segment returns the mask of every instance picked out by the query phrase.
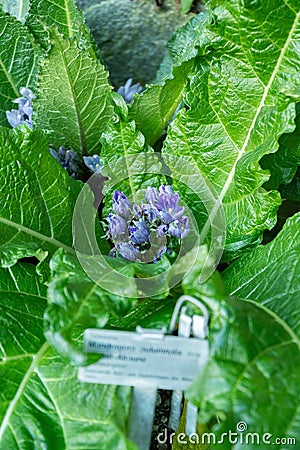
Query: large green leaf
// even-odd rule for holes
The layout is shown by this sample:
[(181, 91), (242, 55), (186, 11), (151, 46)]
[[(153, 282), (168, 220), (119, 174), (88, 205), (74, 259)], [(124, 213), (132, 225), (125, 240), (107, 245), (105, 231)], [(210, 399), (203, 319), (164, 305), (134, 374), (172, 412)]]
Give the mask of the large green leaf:
[(72, 0), (31, 0), (30, 5), (30, 15), (27, 22), (30, 26), (33, 21), (39, 21), (41, 28), (43, 24), (49, 27), (56, 26), (59, 32), (66, 37), (72, 38), (78, 30), (78, 26), (84, 23), (83, 15), (76, 6), (76, 2)]
[[(112, 283), (112, 276), (108, 273), (108, 269), (104, 267), (94, 257), (90, 260), (89, 275), (83, 269), (76, 257), (59, 250), (51, 260), (52, 280), (49, 285), (48, 293), (49, 305), (45, 314), (46, 336), (59, 353), (67, 357), (76, 365), (84, 365), (91, 361), (88, 354), (82, 352), (82, 336), (85, 328), (104, 328), (110, 314), (117, 317), (126, 313), (137, 295), (135, 283), (124, 283), (119, 286), (120, 295), (115, 295), (105, 289)], [(134, 273), (134, 265), (127, 264), (119, 261), (120, 269), (133, 279)]]
[[(219, 202), (224, 205), (226, 220), (227, 244), (226, 250), (233, 253), (246, 245), (258, 242), (264, 229), (274, 227), (276, 220), (276, 211), (280, 202), (278, 193), (264, 191), (261, 186), (270, 176), (260, 168), (259, 161), (263, 155), (277, 150), (279, 136), (286, 132), (290, 132), (294, 129), (295, 107), (294, 103), (299, 97), (299, 59), (296, 42), (299, 34), (299, 4), (296, 0), (286, 3), (236, 1), (226, 2), (214, 11), (212, 21), (203, 32), (200, 54), (190, 75), (184, 98), (186, 107), (177, 117), (169, 129), (168, 136), (162, 152), (177, 156), (185, 155), (188, 161), (194, 164), (209, 180), (217, 192)], [(198, 211), (194, 208), (196, 217)]]
[(264, 246), (260, 246), (246, 255), (242, 256), (235, 262), (230, 265), (224, 272), (224, 278), (227, 289), (230, 294), (242, 298), (248, 298), (254, 300), (269, 309), (284, 321), (295, 333), (300, 339), (300, 308), (299, 303), (300, 281), (300, 262), (299, 258), (300, 250), (300, 213), (287, 220), (286, 224), (283, 229), (275, 239), (270, 243)]
[[(6, 267), (12, 265), (21, 257), (37, 255), (41, 260), (45, 256), (45, 252), (52, 253), (61, 247), (68, 251), (72, 252), (72, 215), (77, 197), (83, 184), (78, 181), (74, 181), (50, 154), (47, 137), (40, 131), (33, 131), (17, 128), (13, 130), (2, 128), (0, 132), (0, 151), (1, 165), (0, 178), (2, 187), (0, 197), (0, 255), (1, 265)], [(93, 204), (92, 197), (89, 204)]]
[(16, 107), (11, 101), (20, 97), (19, 87), (27, 87), (34, 89), (38, 63), (38, 58), (39, 52), (34, 44), (31, 36), (25, 26), (20, 23), (16, 18), (0, 10), (0, 125), (8, 126), (5, 111)]
[(151, 145), (155, 143), (162, 133), (182, 100), (183, 90), (185, 86), (188, 74), (191, 68), (199, 46), (201, 42), (202, 31), (209, 19), (209, 14), (199, 14), (190, 20), (188, 23), (175, 33), (168, 45), (168, 52), (157, 75), (157, 79), (154, 83), (147, 86), (146, 90), (136, 97), (129, 110), (131, 117), (135, 120), (138, 127), (146, 137), (147, 142)]
[(76, 38), (78, 43), (79, 48), (88, 50), (91, 56), (96, 57), (97, 53), (96, 46), (91, 36), (88, 28), (85, 24), (83, 13), (77, 8), (75, 0), (31, 0), (29, 13), (26, 18), (26, 24), (44, 48), (49, 50), (50, 38), (50, 29), (48, 28), (54, 27), (66, 38)]
[(16, 17), (18, 20), (23, 21), (25, 17), (25, 16), (28, 12), (29, 8), (29, 0), (0, 0), (0, 5), (2, 5), (3, 10)]
[(90, 57), (89, 53), (78, 48), (77, 41), (73, 39), (65, 39), (53, 30), (52, 37), (52, 46), (40, 69), (38, 81), (37, 99), (34, 104), (36, 126), (48, 130), (50, 134), (50, 143), (55, 147), (62, 145), (84, 155), (99, 152), (99, 139), (112, 115), (112, 107), (110, 103), (110, 95), (111, 87), (108, 83), (107, 74), (103, 65)]
[[(99, 357), (99, 355), (92, 355), (84, 353), (82, 349), (82, 338), (85, 328), (103, 328), (110, 318), (110, 323), (120, 323), (123, 329), (130, 326), (126, 325), (128, 321), (127, 314), (132, 315), (132, 308), (136, 303), (138, 298), (142, 296), (143, 281), (147, 282), (147, 278), (162, 274), (170, 265), (167, 259), (163, 259), (156, 264), (147, 265), (110, 257), (99, 258), (95, 256), (78, 255), (79, 259), (61, 249), (56, 252), (51, 261), (52, 278), (48, 288), (48, 297), (49, 305), (45, 314), (45, 328), (48, 341), (55, 347), (56, 351), (67, 358), (75, 365), (84, 365)], [(168, 293), (168, 287), (164, 277), (158, 286), (159, 289), (163, 283), (164, 291), (159, 297), (162, 304)], [(155, 293), (156, 282), (152, 277), (146, 287)]]
[(135, 446), (126, 439), (125, 434), (130, 402), (130, 388), (104, 385), (93, 385), (82, 383), (77, 380), (77, 370), (65, 363), (45, 341), (43, 334), (43, 313), (46, 303), (44, 287), (40, 286), (33, 266), (18, 264), (10, 269), (0, 269), (0, 294), (1, 326), (0, 330), (1, 340), (0, 363), (1, 390), (0, 397), (0, 449), (19, 449), (26, 450), (33, 449), (74, 450), (79, 448), (99, 450), (99, 442), (104, 450), (136, 450)]
[(179, 67), (174, 67), (173, 71), (167, 79), (158, 84), (152, 84), (147, 86), (146, 90), (136, 97), (130, 111), (131, 116), (136, 122), (138, 127), (144, 134), (148, 143), (152, 146), (158, 139), (171, 119), (182, 98), (182, 94), (186, 81), (187, 75), (191, 66), (190, 61)]

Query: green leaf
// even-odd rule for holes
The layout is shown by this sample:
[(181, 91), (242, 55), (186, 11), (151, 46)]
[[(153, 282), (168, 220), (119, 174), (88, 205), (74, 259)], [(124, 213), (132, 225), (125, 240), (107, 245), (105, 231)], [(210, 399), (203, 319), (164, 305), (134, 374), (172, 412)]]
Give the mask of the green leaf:
[(15, 16), (18, 20), (23, 22), (25, 17), (28, 12), (29, 8), (29, 0), (0, 0), (0, 5), (2, 5), (2, 9), (6, 12), (7, 12), (11, 15)]
[(0, 435), (1, 447), (12, 450), (38, 448), (47, 448), (55, 450), (74, 450), (80, 448), (99, 450), (99, 445), (108, 450), (137, 450), (135, 445), (128, 441), (125, 435), (130, 403), (130, 388), (104, 385), (94, 385), (78, 382), (77, 377), (77, 370), (63, 361), (45, 341), (43, 334), (43, 313), (46, 303), (45, 288), (40, 285), (33, 266), (26, 264), (18, 264), (10, 269), (0, 269), (0, 294), (1, 326), (0, 375), (2, 387), (0, 397)]
[[(164, 273), (170, 266), (168, 260), (163, 258), (158, 263), (150, 265), (136, 263), (118, 258), (81, 255), (77, 253), (77, 257), (66, 253), (61, 249), (55, 253), (50, 263), (52, 276), (48, 289), (48, 299), (49, 305), (45, 314), (45, 333), (48, 340), (54, 347), (58, 353), (70, 360), (73, 365), (85, 365), (100, 357), (97, 355), (92, 355), (83, 352), (82, 348), (83, 344), (82, 337), (86, 328), (103, 328), (109, 320), (111, 324), (121, 323), (124, 330), (138, 298), (147, 295), (147, 291), (143, 294), (143, 289), (155, 293), (155, 287), (164, 291), (158, 296), (162, 305), (168, 293), (168, 285), (164, 276), (159, 284), (153, 277)], [(141, 313), (134, 315), (140, 317)], [(147, 304), (150, 311), (149, 303), (150, 299)]]
[(181, 3), (181, 13), (184, 14), (188, 13), (190, 10), (192, 6), (194, 0), (181, 0), (180, 5)]
[[(299, 418), (299, 398), (298, 394), (300, 387), (300, 342), (279, 317), (271, 313), (263, 307), (249, 300), (233, 300), (223, 304), (223, 326), (212, 331), (211, 339), (211, 359), (204, 370), (196, 381), (189, 389), (187, 398), (200, 408), (198, 419), (200, 423), (207, 423), (214, 417), (218, 416), (218, 423), (211, 426), (210, 431), (214, 433), (217, 442), (222, 442), (222, 448), (229, 450), (233, 448), (227, 436), (220, 441), (222, 433), (237, 432), (237, 422), (246, 422), (247, 433), (258, 433), (261, 442), (253, 441), (250, 449), (268, 449), (270, 445), (263, 442), (264, 432), (272, 435), (271, 443), (275, 442), (275, 438), (291, 437), (298, 441), (300, 437)], [(219, 448), (221, 444), (211, 441), (214, 445), (210, 445), (211, 449)], [(238, 440), (236, 443), (240, 443), (241, 435), (237, 433)], [(228, 317), (224, 321), (224, 311)]]
[(173, 71), (166, 80), (159, 84), (152, 84), (147, 86), (147, 89), (136, 97), (130, 109), (130, 115), (136, 122), (138, 127), (144, 134), (148, 143), (152, 145), (156, 142), (163, 132), (168, 123), (171, 119), (182, 99), (182, 93), (186, 82), (186, 78), (191, 66), (191, 62), (187, 62), (178, 67), (174, 67)]
[[(214, 298), (216, 299), (224, 297), (224, 287), (217, 272), (210, 276), (208, 275), (214, 271), (213, 261), (208, 255), (206, 246), (202, 246), (198, 249), (194, 248), (178, 259), (177, 264), (172, 265), (168, 273), (166, 282), (169, 284), (170, 289), (167, 297), (161, 296), (154, 299), (147, 298), (139, 301), (128, 312), (123, 318), (110, 318), (107, 327), (111, 326), (128, 330), (134, 330), (138, 324), (146, 328), (161, 328), (165, 325), (168, 330), (176, 302), (182, 294), (188, 294), (201, 297), (202, 300)], [(148, 269), (149, 275), (153, 276), (160, 271), (159, 263), (152, 265), (143, 265)], [(199, 281), (201, 276), (206, 271), (210, 273), (206, 275), (208, 279), (204, 282)]]
[[(44, 336), (42, 330), (42, 316), (47, 303), (46, 298), (46, 287), (40, 283), (40, 279), (36, 275), (34, 266), (26, 263), (19, 263), (12, 267), (7, 269), (0, 268), (0, 285), (1, 307), (1, 313), (0, 317), (1, 323), (0, 331), (1, 335), (1, 349), (0, 353), (2, 362), (6, 361), (7, 367), (14, 367), (18, 361), (10, 358), (13, 354), (18, 353), (22, 354), (26, 348), (28, 355), (23, 355), (25, 366), (26, 360), (32, 357), (32, 349), (44, 342)], [(6, 333), (7, 328), (12, 321), (11, 315), (14, 315), (15, 324), (15, 328), (18, 328), (18, 321), (21, 320), (24, 327), (24, 333), (21, 343), (14, 329), (11, 329), (10, 333)], [(37, 320), (34, 325), (31, 321), (31, 317)], [(30, 309), (27, 309), (27, 305), (30, 305)], [(12, 339), (15, 335), (16, 339)], [(20, 365), (22, 361), (20, 357)]]
[[(137, 128), (134, 121), (128, 118), (126, 105), (123, 100), (119, 95), (114, 95), (115, 103), (115, 110), (118, 114), (115, 115), (114, 121), (110, 123), (101, 138), (101, 159), (104, 163), (102, 174), (110, 178), (105, 182), (104, 191), (111, 200), (111, 195), (114, 189), (118, 189), (122, 191), (127, 195), (135, 202), (139, 203), (138, 198), (144, 200), (143, 193), (147, 186), (158, 186), (162, 178), (161, 174), (162, 170), (160, 161), (150, 146), (146, 144), (144, 135)], [(111, 207), (111, 205), (106, 202), (106, 206)]]
[(261, 161), (261, 166), (265, 169), (270, 170), (271, 176), (264, 186), (269, 189), (277, 189), (280, 184), (287, 184), (291, 182), (300, 163), (300, 102), (296, 106), (296, 111), (297, 115), (295, 121), (296, 127), (293, 132), (282, 135), (279, 141), (279, 148), (276, 153), (264, 156)]
[(36, 76), (37, 72), (39, 52), (25, 26), (20, 23), (16, 18), (8, 15), (0, 10), (0, 125), (9, 126), (6, 116), (5, 111), (15, 108), (12, 101), (20, 96), (19, 87), (28, 87), (34, 90)]
[(39, 74), (38, 83), (37, 98), (34, 102), (35, 122), (37, 127), (47, 129), (50, 133), (50, 144), (56, 147), (62, 145), (84, 155), (99, 152), (99, 139), (112, 115), (112, 107), (110, 103), (110, 95), (111, 87), (108, 83), (107, 73), (101, 64), (90, 57), (88, 52), (79, 50), (76, 41), (72, 39), (67, 40), (53, 31), (52, 40), (52, 47), (47, 56), (43, 61)]
[(214, 33), (209, 31), (208, 26), (213, 21), (213, 16), (211, 10), (209, 10), (198, 14), (190, 19), (184, 26), (174, 33), (168, 44), (168, 49), (170, 57), (174, 65), (178, 66), (185, 62), (195, 58), (198, 54), (205, 54), (210, 50), (209, 45), (215, 40), (220, 40)]
[[(267, 2), (234, 2), (225, 2), (229, 10), (222, 6), (214, 11), (213, 19), (202, 37), (203, 44), (199, 56), (191, 73), (184, 97), (186, 108), (179, 113), (169, 129), (168, 136), (162, 152), (177, 156), (183, 155), (208, 178), (217, 193), (219, 204), (223, 204), (226, 218), (226, 249), (230, 256), (246, 245), (258, 243), (261, 238), (262, 232), (273, 227), (276, 221), (276, 213), (280, 200), (277, 192), (268, 192), (261, 188), (270, 175), (260, 168), (259, 161), (265, 154), (276, 151), (278, 138), (284, 133), (292, 131), (294, 127), (295, 107), (294, 103), (299, 97), (299, 60), (296, 48), (296, 41), (299, 31), (299, 5), (295, 2), (274, 5)], [(198, 218), (199, 225), (203, 227), (203, 215)], [(197, 218), (197, 208), (193, 209)], [(286, 24), (283, 30), (282, 21)]]
[(134, 305), (124, 317), (120, 318), (111, 317), (105, 327), (109, 329), (113, 328), (125, 330), (134, 331), (138, 325), (144, 328), (163, 328), (164, 326), (168, 327), (170, 323), (176, 300), (173, 298), (168, 298), (161, 300), (146, 299)]
[[(119, 286), (119, 290), (125, 295), (116, 295), (105, 289), (111, 285), (116, 288), (115, 282), (112, 284), (112, 274), (107, 273), (107, 269), (94, 257), (90, 261), (89, 271), (87, 266), (83, 267), (76, 257), (59, 250), (51, 260), (52, 280), (49, 285), (48, 292), (49, 305), (45, 314), (46, 337), (59, 353), (68, 358), (74, 365), (84, 365), (91, 362), (90, 356), (82, 351), (83, 344), (82, 337), (85, 328), (104, 328), (110, 314), (117, 316), (121, 316), (126, 314), (133, 302), (132, 297), (137, 297), (136, 286), (134, 282), (134, 265), (130, 265), (119, 262), (119, 267), (122, 272), (132, 277), (133, 284), (128, 283)], [(115, 265), (118, 261), (114, 260)]]
[(75, 0), (31, 0), (29, 14), (26, 18), (26, 24), (40, 43), (45, 49), (49, 50), (50, 38), (50, 32), (49, 28), (54, 27), (56, 28), (58, 32), (66, 38), (76, 38), (78, 43), (79, 48), (88, 50), (91, 56), (97, 58), (97, 53), (96, 46), (91, 36), (88, 28), (85, 24), (83, 13), (77, 8)]
[(73, 38), (77, 31), (79, 23), (84, 23), (83, 14), (76, 6), (76, 2), (72, 0), (31, 0), (30, 5), (30, 9), (29, 26), (33, 20), (50, 27), (56, 26), (58, 30), (64, 37)]
[(299, 283), (300, 277), (300, 263), (299, 259), (300, 249), (300, 213), (299, 213), (288, 219), (283, 229), (275, 239), (270, 243), (264, 246), (260, 246), (246, 255), (242, 256), (228, 267), (223, 273), (226, 286), (229, 293), (240, 298), (245, 298), (254, 300), (273, 312), (285, 322), (286, 327), (290, 327), (299, 338), (300, 336), (300, 318), (299, 295), (300, 287)]
[(184, 26), (174, 34), (168, 45), (168, 53), (165, 58), (154, 83), (147, 86), (146, 90), (139, 95), (135, 97), (133, 104), (129, 108), (130, 115), (136, 122), (138, 129), (142, 131), (148, 144), (153, 145), (161, 135), (168, 124), (179, 105), (181, 101), (188, 74), (191, 68), (199, 46), (201, 41), (202, 31), (209, 19), (209, 14), (199, 14), (193, 18)]
[[(262, 441), (263, 433), (270, 432), (274, 437), (294, 437), (298, 440), (300, 436), (299, 421), (299, 398), (296, 393), (300, 386), (300, 341), (293, 330), (280, 316), (254, 301), (258, 291), (254, 291), (252, 300), (227, 299), (219, 274), (216, 272), (204, 283), (199, 282), (205, 258), (204, 247), (201, 247), (198, 261), (182, 282), (183, 292), (199, 299), (206, 305), (209, 311), (209, 329), (210, 357), (206, 367), (186, 393), (186, 398), (199, 407), (198, 422), (209, 427), (207, 431), (214, 434), (209, 446), (212, 450), (220, 447), (220, 443), (215, 445), (214, 439), (221, 439), (222, 433), (236, 432), (236, 423), (243, 421), (247, 423), (249, 433), (259, 433), (261, 437), (260, 446), (251, 444), (251, 449), (268, 448)], [(232, 450), (232, 442), (223, 436), (222, 448)], [(208, 261), (204, 270), (208, 270), (213, 261)], [(295, 315), (299, 320), (299, 308)], [(264, 279), (268, 284), (268, 273)], [(251, 280), (251, 270), (247, 278)], [(271, 289), (273, 280), (269, 284)]]
[[(0, 178), (2, 187), (0, 197), (0, 257), (1, 265), (5, 267), (12, 265), (20, 258), (35, 255), (43, 260), (47, 253), (51, 253), (61, 247), (72, 253), (72, 215), (77, 197), (83, 184), (78, 181), (74, 181), (50, 154), (47, 137), (40, 131), (31, 131), (26, 128), (20, 129), (19, 127), (13, 130), (0, 128), (0, 149), (1, 167)], [(89, 204), (93, 204), (92, 197)]]

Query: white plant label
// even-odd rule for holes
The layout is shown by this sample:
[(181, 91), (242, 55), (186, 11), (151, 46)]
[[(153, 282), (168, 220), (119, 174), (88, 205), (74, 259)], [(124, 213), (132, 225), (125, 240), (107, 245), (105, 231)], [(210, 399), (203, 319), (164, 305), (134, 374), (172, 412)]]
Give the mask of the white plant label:
[(194, 338), (186, 338), (168, 335), (155, 336), (140, 334), (136, 332), (129, 332), (95, 329), (87, 329), (84, 334), (84, 351), (100, 353), (105, 356), (98, 361), (86, 367), (79, 368), (78, 377), (81, 382), (122, 385), (175, 390), (185, 390), (197, 377), (207, 362), (209, 350), (207, 340)]

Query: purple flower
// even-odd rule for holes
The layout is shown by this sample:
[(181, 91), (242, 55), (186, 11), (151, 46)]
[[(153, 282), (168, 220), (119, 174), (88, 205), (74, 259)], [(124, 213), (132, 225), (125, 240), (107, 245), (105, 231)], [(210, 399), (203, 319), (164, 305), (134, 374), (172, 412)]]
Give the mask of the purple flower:
[(74, 151), (70, 150), (66, 150), (65, 147), (61, 146), (61, 148), (60, 146), (57, 153), (54, 149), (50, 148), (50, 152), (53, 157), (60, 163), (63, 168), (67, 170), (68, 173), (71, 177), (76, 179), (78, 175), (78, 170), (79, 160), (78, 156)]
[(143, 212), (147, 217), (150, 223), (152, 223), (158, 216), (159, 218), (159, 212), (157, 209), (157, 208), (150, 204), (143, 204), (142, 207)]
[(142, 205), (143, 212), (147, 215), (148, 220), (149, 220), (151, 224), (155, 219), (155, 218), (159, 217), (159, 212), (155, 205), (157, 201), (158, 197), (159, 194), (157, 189), (152, 187), (147, 187), (145, 195), (145, 198), (148, 203)]
[(183, 216), (178, 222), (179, 222), (179, 227), (181, 231), (181, 239), (184, 239), (190, 232), (189, 218), (187, 216)]
[[(32, 91), (28, 88), (24, 87), (21, 87), (20, 90), (21, 95), (27, 99), (30, 99), (31, 100), (36, 98)], [(15, 102), (17, 101), (16, 99)]]
[(182, 239), (186, 237), (189, 233), (190, 232), (189, 219), (187, 216), (184, 216), (178, 220), (176, 220), (170, 224), (168, 231), (170, 235), (175, 237), (179, 239)]
[(122, 234), (124, 238), (127, 233), (127, 224), (123, 217), (118, 216), (120, 215), (113, 214), (109, 214), (107, 219), (109, 223), (109, 227), (108, 229), (109, 233), (115, 240), (118, 239), (122, 238)]
[(15, 110), (7, 111), (6, 112), (6, 117), (9, 123), (13, 128), (18, 127), (16, 126), (26, 123), (22, 120), (22, 116), (19, 111), (20, 110), (13, 109)]
[(173, 191), (171, 187), (162, 185), (159, 190), (159, 195), (155, 205), (159, 211), (162, 219), (165, 223), (170, 223), (170, 222), (180, 218), (184, 212), (184, 207), (179, 205), (179, 195)]
[(125, 102), (129, 104), (132, 103), (134, 95), (140, 93), (142, 89), (142, 86), (138, 83), (132, 85), (133, 79), (129, 78), (123, 86), (120, 86), (116, 93), (118, 93), (124, 98)]
[(170, 235), (175, 237), (179, 239), (181, 238), (181, 231), (178, 225), (178, 221), (175, 221), (171, 223), (168, 229), (168, 231)]
[(141, 219), (143, 215), (143, 211), (141, 207), (139, 205), (135, 205), (134, 203), (133, 207), (133, 211), (134, 217), (139, 218), (137, 219)]
[(6, 111), (6, 116), (8, 121), (10, 125), (14, 128), (25, 123), (31, 130), (33, 126), (32, 121), (33, 110), (32, 107), (32, 100), (36, 97), (30, 89), (24, 87), (20, 87), (20, 92), (22, 96), (12, 101), (18, 105), (18, 110), (14, 109), (10, 111)]
[(85, 165), (93, 172), (95, 173), (100, 172), (104, 165), (104, 164), (101, 163), (99, 155), (95, 154), (92, 156), (83, 156), (83, 160)]
[(131, 241), (135, 244), (143, 244), (149, 241), (149, 231), (148, 226), (144, 220), (140, 219), (139, 221), (133, 221), (134, 226), (129, 226), (130, 237)]
[(171, 214), (163, 210), (161, 211), (159, 211), (158, 216), (164, 224), (168, 224), (173, 221), (173, 218)]
[(133, 244), (126, 242), (128, 243), (118, 243), (116, 246), (117, 251), (119, 252), (122, 257), (128, 260), (133, 261), (140, 261), (140, 254), (139, 250), (136, 249)]
[(148, 187), (146, 191), (145, 197), (148, 202), (148, 204), (143, 205), (143, 210), (147, 215), (150, 222), (153, 222), (154, 219), (158, 217), (164, 224), (168, 224), (181, 217), (184, 211), (184, 207), (178, 205), (179, 199), (179, 195), (173, 191), (171, 187), (162, 185), (159, 189), (159, 192), (156, 188)]
[(157, 236), (160, 237), (165, 237), (167, 235), (168, 231), (168, 226), (165, 224), (163, 224), (159, 226), (158, 227), (156, 231)]
[(132, 209), (131, 211), (132, 206), (130, 202), (124, 193), (117, 190), (115, 190), (113, 196), (113, 209), (115, 213), (127, 220), (132, 218)]
[(61, 162), (60, 158), (58, 154), (54, 149), (50, 148), (49, 150), (51, 155), (60, 163), (61, 163)]

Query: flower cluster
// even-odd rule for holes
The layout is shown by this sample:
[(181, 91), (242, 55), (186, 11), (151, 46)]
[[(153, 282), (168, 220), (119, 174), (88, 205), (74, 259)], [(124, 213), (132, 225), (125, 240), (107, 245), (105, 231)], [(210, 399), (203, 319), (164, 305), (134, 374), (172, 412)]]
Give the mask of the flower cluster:
[(129, 78), (124, 85), (120, 86), (116, 93), (118, 93), (124, 98), (125, 102), (129, 104), (133, 102), (133, 97), (136, 93), (140, 93), (142, 89), (142, 86), (138, 83), (132, 85), (133, 79)]
[(32, 121), (33, 110), (32, 107), (32, 100), (36, 97), (31, 90), (25, 87), (20, 87), (20, 94), (23, 96), (13, 100), (13, 104), (14, 103), (18, 104), (18, 109), (14, 109), (10, 111), (6, 111), (6, 116), (8, 121), (10, 125), (14, 128), (22, 124), (26, 124), (31, 130), (33, 126)]
[[(68, 174), (75, 179), (81, 179), (83, 174), (82, 172), (83, 168), (77, 153), (71, 150), (67, 150), (63, 145), (56, 151), (50, 148), (50, 152), (53, 157), (60, 163), (63, 168), (67, 170)], [(103, 165), (100, 161), (100, 157), (96, 154), (92, 156), (83, 156), (83, 162), (88, 169), (93, 173), (100, 172), (103, 166)]]
[(186, 237), (190, 231), (189, 220), (187, 216), (184, 216), (184, 207), (179, 205), (179, 195), (173, 191), (171, 187), (162, 185), (158, 190), (152, 187), (148, 187), (145, 194), (145, 199), (147, 203), (140, 205), (132, 204), (128, 199), (125, 194), (117, 190), (113, 193), (113, 213), (110, 213), (107, 219), (108, 223), (107, 237), (114, 243), (114, 247), (110, 254), (113, 256), (120, 256), (128, 260), (144, 262), (155, 262), (160, 259), (163, 254), (170, 251), (170, 247), (173, 241), (177, 241)]

